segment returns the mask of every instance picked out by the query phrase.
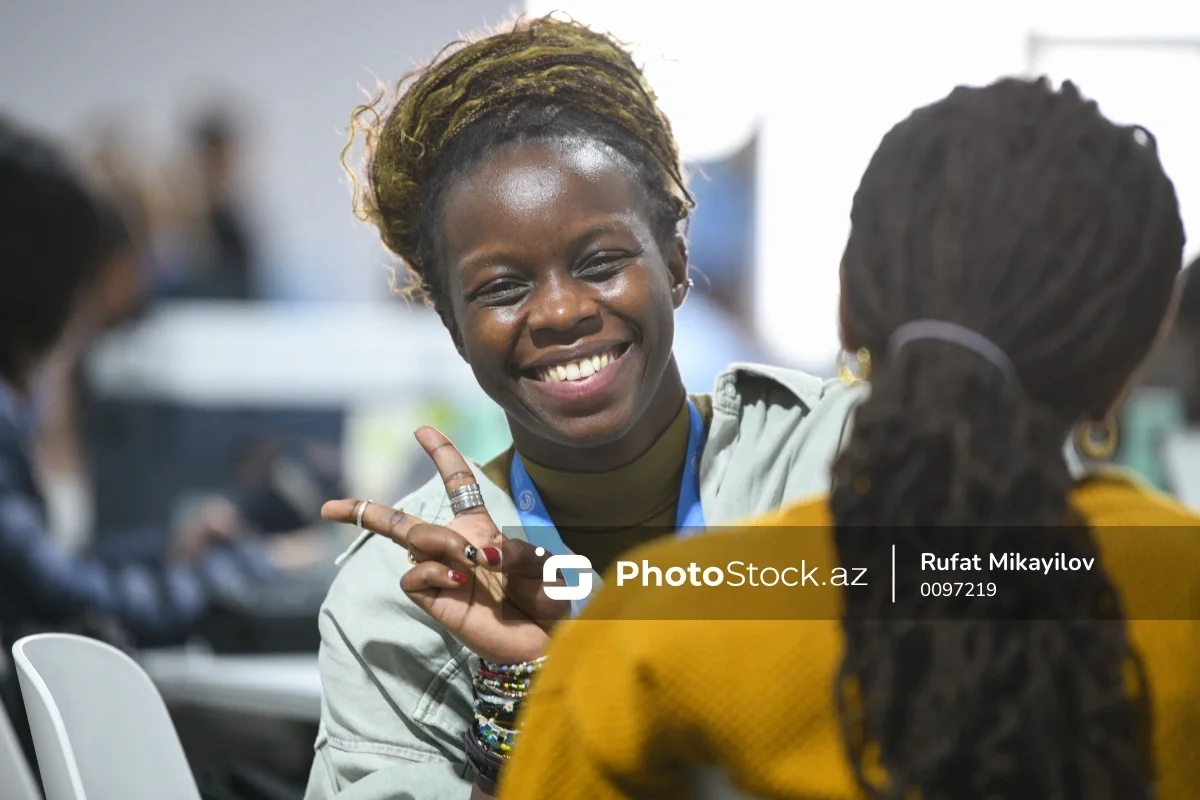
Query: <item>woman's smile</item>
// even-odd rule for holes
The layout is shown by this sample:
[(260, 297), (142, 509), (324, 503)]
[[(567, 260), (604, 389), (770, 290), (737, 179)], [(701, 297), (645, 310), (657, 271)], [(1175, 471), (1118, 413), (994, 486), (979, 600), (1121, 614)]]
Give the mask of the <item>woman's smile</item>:
[(629, 344), (586, 346), (564, 350), (561, 354), (540, 359), (538, 365), (521, 370), (520, 379), (533, 389), (563, 404), (581, 404), (601, 397), (619, 384), (622, 371), (628, 363), (626, 356), (632, 348)]

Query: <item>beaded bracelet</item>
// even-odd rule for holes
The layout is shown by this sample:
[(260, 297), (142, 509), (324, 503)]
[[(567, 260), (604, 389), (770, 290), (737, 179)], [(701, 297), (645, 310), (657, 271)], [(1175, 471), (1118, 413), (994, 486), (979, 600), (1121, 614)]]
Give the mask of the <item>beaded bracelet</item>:
[(482, 742), (489, 751), (505, 756), (510, 753), (515, 743), (517, 732), (499, 724), (493, 719), (486, 718), (481, 715), (475, 714), (476, 730)]
[(472, 682), (477, 690), (489, 690), (497, 694), (510, 694), (522, 696), (532, 687), (525, 681), (506, 681), (498, 680), (477, 674)]
[(477, 698), (473, 701), (473, 708), (476, 714), (495, 721), (507, 727), (514, 727), (519, 708), (513, 704), (496, 705)]
[(481, 659), (482, 669), (488, 672), (514, 677), (532, 675), (540, 671), (545, 664), (546, 655), (532, 661), (515, 664), (498, 664)]
[[(482, 659), (473, 681), (474, 696), (473, 701), (474, 719), (468, 734), (475, 750), (480, 750), (493, 758), (504, 759), (513, 749), (517, 736), (516, 723), (523, 700), (532, 687), (532, 678), (545, 666), (544, 656), (532, 661), (515, 664), (499, 664)], [(482, 772), (481, 765), (476, 764), (477, 769)]]

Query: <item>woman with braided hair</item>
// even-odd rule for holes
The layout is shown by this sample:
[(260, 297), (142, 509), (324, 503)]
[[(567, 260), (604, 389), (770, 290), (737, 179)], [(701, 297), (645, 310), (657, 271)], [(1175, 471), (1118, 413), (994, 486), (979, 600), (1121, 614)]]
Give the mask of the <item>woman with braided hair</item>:
[(1084, 451), (1098, 457), (1112, 445), (1110, 415), (1169, 320), (1185, 237), (1175, 193), (1146, 130), (1113, 124), (1072, 85), (1010, 79), (982, 88), (961, 88), (896, 125), (882, 140), (855, 194), (841, 272), (843, 345), (871, 368), (869, 397), (857, 408), (827, 496), (792, 506), (733, 534), (645, 545), (621, 559), (659, 567), (753, 563), (759, 566), (803, 565), (813, 583), (753, 590), (687, 585), (671, 590), (608, 581), (580, 618), (557, 634), (522, 720), (521, 737), (500, 785), (501, 798), (685, 798), (689, 780), (709, 767), (740, 791), (769, 798), (1128, 800), (1195, 797), (1200, 781), (1200, 670), (1199, 517), (1119, 473), (1103, 470), (1073, 480), (1059, 443), (1076, 427)]
[(564, 556), (580, 587), (627, 549), (662, 535), (730, 523), (824, 491), (848, 412), (859, 393), (794, 371), (741, 364), (720, 376), (714, 394), (688, 397), (672, 354), (673, 316), (690, 288), (684, 228), (692, 205), (669, 124), (629, 53), (610, 38), (573, 22), (547, 18), (518, 22), (491, 36), (453, 46), (399, 85), (394, 100), (357, 109), (354, 124), (365, 145), (365, 164), (356, 184), (356, 208), (403, 264), (404, 288), (425, 294), (482, 387), (506, 413), (515, 446), (485, 465), (468, 464), (439, 432), (424, 427), (416, 434), (441, 476), (393, 507), (367, 500), (330, 501), (324, 515), (366, 529), (347, 554), (320, 616), (324, 711), (307, 798), (455, 798), (489, 790), (514, 742), (514, 721), (531, 674), (539, 669), (550, 629), (571, 607), (542, 593), (543, 568), (549, 555)]

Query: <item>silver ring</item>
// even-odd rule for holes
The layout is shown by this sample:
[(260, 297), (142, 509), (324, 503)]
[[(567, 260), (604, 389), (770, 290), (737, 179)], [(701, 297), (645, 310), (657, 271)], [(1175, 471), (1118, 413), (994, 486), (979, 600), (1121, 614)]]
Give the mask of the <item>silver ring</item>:
[(362, 530), (363, 526), (363, 517), (365, 510), (369, 504), (373, 502), (372, 500), (368, 499), (361, 503), (357, 512), (356, 527)]
[(472, 483), (463, 486), (448, 494), (453, 513), (457, 515), (473, 508), (479, 507), (484, 505), (482, 494), (478, 484)]

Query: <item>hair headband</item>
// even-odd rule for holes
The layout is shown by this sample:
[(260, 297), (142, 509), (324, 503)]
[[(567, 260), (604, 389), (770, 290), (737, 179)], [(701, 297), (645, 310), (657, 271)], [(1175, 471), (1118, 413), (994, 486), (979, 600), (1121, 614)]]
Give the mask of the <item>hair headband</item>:
[(924, 319), (908, 322), (896, 328), (889, 339), (888, 348), (889, 355), (895, 355), (908, 343), (923, 340), (938, 340), (958, 345), (973, 352), (986, 359), (1004, 374), (1007, 379), (1014, 383), (1018, 382), (1017, 371), (1012, 361), (1000, 347), (987, 338), (976, 332), (957, 324), (938, 320)]

